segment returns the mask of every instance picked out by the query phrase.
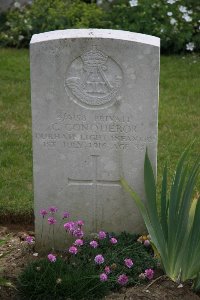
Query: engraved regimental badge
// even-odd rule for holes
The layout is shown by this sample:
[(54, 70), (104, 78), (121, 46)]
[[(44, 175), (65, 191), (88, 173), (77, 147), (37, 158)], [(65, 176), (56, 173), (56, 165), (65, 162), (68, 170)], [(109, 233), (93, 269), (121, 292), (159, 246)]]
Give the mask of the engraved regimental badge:
[(122, 71), (119, 65), (111, 58), (101, 51), (94, 45), (92, 49), (84, 53), (79, 57), (78, 57), (72, 62), (67, 71), (65, 83), (65, 87), (67, 92), (71, 97), (73, 101), (80, 105), (90, 108), (94, 108), (98, 109), (114, 103), (117, 99), (120, 89), (122, 82)]

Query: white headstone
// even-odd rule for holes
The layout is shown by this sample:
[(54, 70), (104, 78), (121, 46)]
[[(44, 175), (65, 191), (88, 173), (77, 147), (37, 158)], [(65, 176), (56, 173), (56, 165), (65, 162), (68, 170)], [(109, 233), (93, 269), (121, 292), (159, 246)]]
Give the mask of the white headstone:
[[(143, 221), (132, 199), (123, 189), (120, 184), (120, 177), (124, 177), (144, 199), (143, 165), (146, 147), (148, 147), (150, 157), (156, 173), (158, 102), (159, 65), (160, 40), (156, 37), (141, 34), (122, 31), (93, 29), (82, 29), (80, 30), (67, 30), (50, 32), (34, 35), (31, 41), (31, 82), (33, 137), (34, 195), (36, 226), (36, 240), (40, 243), (42, 217), (39, 214), (39, 210), (54, 205), (58, 207), (60, 213), (65, 210), (69, 211), (74, 219), (83, 219), (85, 223), (85, 230), (88, 234), (102, 230), (118, 233), (124, 231), (135, 233), (141, 233), (144, 229)], [(56, 245), (62, 248), (66, 243), (66, 237), (62, 226), (56, 235)], [(45, 218), (43, 231), (48, 233), (48, 225)]]

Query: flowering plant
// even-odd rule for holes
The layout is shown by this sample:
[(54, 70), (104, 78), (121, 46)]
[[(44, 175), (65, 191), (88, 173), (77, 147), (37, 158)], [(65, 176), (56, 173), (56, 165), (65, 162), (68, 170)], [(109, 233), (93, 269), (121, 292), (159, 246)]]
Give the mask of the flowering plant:
[(19, 4), (14, 6), (7, 14), (1, 29), (0, 38), (0, 44), (4, 46), (27, 47), (33, 34), (52, 30), (74, 28), (105, 28), (126, 30), (134, 32), (138, 32), (157, 36), (161, 38), (161, 48), (163, 52), (176, 53), (186, 51), (191, 52), (199, 50), (200, 46), (199, 30), (200, 26), (199, 15), (199, 8), (196, 4), (196, 0), (137, 0), (97, 0), (90, 3), (85, 3), (85, 1), (77, 0), (72, 1), (62, 0), (47, 1), (45, 0), (34, 0), (31, 5), (23, 7)]
[[(56, 251), (54, 241), (52, 249), (45, 259), (40, 259), (29, 265), (19, 279), (20, 285), (19, 289), (26, 299), (34, 296), (36, 298), (41, 296), (47, 298), (53, 293), (58, 299), (62, 294), (70, 296), (71, 299), (98, 299), (110, 290), (117, 289), (121, 286), (129, 285), (133, 285), (142, 281), (152, 279), (157, 262), (153, 257), (150, 247), (147, 247), (138, 241), (138, 236), (125, 233), (118, 235), (100, 230), (98, 233), (92, 235), (92, 238), (85, 237), (84, 228), (84, 222), (81, 220), (75, 221), (71, 221), (69, 212), (65, 212), (65, 218), (62, 218), (63, 226), (63, 230), (74, 239), (70, 245), (62, 252)], [(53, 206), (49, 209), (41, 209), (40, 214), (43, 222), (47, 223), (50, 229), (53, 229), (55, 234), (54, 226), (58, 221), (58, 215), (64, 216)], [(28, 236), (26, 240), (28, 244), (32, 243), (32, 237)]]
[(144, 166), (144, 179), (147, 201), (144, 203), (137, 194), (128, 184), (125, 179), (121, 180), (123, 186), (132, 196), (142, 215), (151, 238), (151, 242), (153, 246), (158, 253), (163, 267), (167, 275), (174, 281), (185, 281), (189, 279), (194, 279), (194, 286), (197, 285), (200, 267), (200, 241), (199, 237), (200, 217), (200, 201), (196, 198), (192, 199), (195, 184), (197, 180), (198, 172), (200, 168), (200, 161), (199, 157), (189, 172), (185, 162), (188, 154), (189, 148), (183, 153), (177, 165), (175, 174), (172, 183), (169, 196), (167, 192), (167, 170), (166, 166), (163, 173), (162, 188), (160, 199), (156, 199), (156, 186), (153, 171), (147, 152), (146, 151)]

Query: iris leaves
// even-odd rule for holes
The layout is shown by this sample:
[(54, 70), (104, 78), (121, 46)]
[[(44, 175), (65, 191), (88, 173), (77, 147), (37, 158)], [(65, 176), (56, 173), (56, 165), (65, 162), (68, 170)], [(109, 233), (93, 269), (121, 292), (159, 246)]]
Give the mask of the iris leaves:
[(174, 281), (185, 281), (189, 279), (194, 279), (194, 287), (200, 287), (200, 236), (199, 232), (200, 228), (200, 199), (192, 199), (197, 178), (200, 167), (200, 158), (197, 159), (192, 168), (188, 170), (186, 163), (190, 146), (184, 152), (180, 158), (177, 165), (174, 177), (172, 181), (171, 188), (168, 193), (167, 178), (167, 167), (164, 168), (163, 174), (161, 194), (159, 199), (156, 199), (156, 185), (152, 167), (146, 150), (144, 166), (144, 180), (146, 196), (146, 202), (143, 202), (137, 194), (128, 184), (124, 178), (121, 179), (122, 186), (130, 193), (142, 215), (148, 231), (151, 237), (152, 243), (160, 257), (162, 265), (167, 275)]

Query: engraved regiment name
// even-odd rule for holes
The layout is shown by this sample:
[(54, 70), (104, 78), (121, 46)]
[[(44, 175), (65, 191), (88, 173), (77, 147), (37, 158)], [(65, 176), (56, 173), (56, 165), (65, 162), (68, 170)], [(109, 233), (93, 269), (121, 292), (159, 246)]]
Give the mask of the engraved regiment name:
[(55, 121), (50, 124), (44, 131), (35, 132), (35, 137), (43, 146), (53, 149), (57, 147), (72, 149), (102, 149), (100, 150), (117, 149), (126, 150), (131, 147), (139, 151), (145, 150), (147, 144), (154, 142), (156, 138), (155, 136), (145, 136), (141, 135), (142, 124), (134, 123), (134, 120), (131, 115), (113, 115), (93, 114), (92, 118), (89, 119), (87, 115), (82, 114), (76, 115), (72, 113), (68, 112), (57, 111)]

